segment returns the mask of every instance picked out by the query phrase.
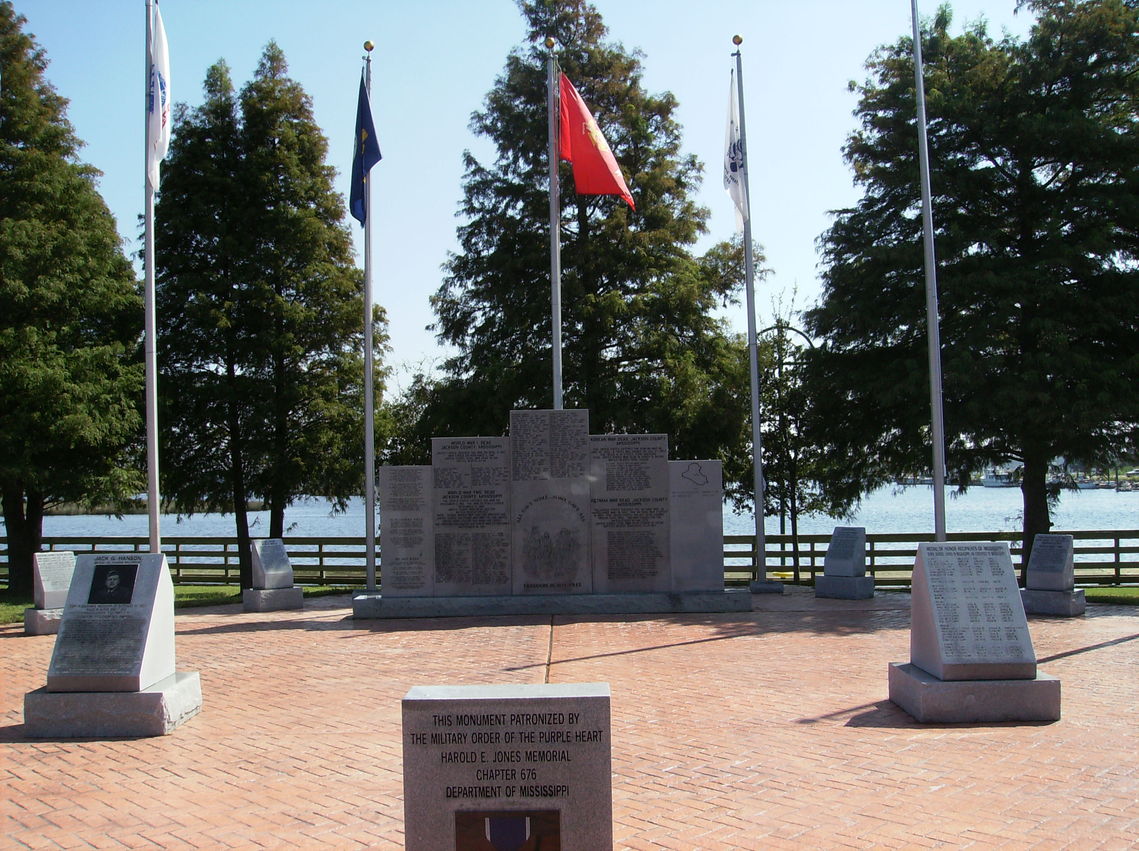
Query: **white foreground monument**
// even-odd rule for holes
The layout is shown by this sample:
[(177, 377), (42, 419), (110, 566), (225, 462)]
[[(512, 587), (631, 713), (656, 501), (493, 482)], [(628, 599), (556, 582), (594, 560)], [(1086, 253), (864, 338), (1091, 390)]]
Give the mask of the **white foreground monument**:
[(173, 588), (164, 554), (117, 553), (100, 555), (86, 554), (78, 556), (47, 676), (47, 686), (25, 694), (24, 717), (28, 736), (69, 738), (154, 736), (168, 734), (200, 711), (202, 701), (199, 674), (175, 671)]
[(58, 632), (75, 567), (75, 554), (70, 551), (34, 553), (33, 596), (34, 607), (26, 609), (24, 618), (25, 634), (30, 635), (54, 634)]
[(252, 573), (253, 588), (242, 591), (243, 607), (245, 612), (260, 612), (284, 610), (294, 610), (303, 608), (303, 589), (294, 585), (293, 569), (282, 539), (256, 539), (251, 541)]
[(1060, 681), (1039, 671), (1007, 543), (943, 543), (920, 543), (913, 574), (910, 664), (892, 663), (889, 668), (889, 699), (922, 723), (984, 723), (1006, 721), (1054, 721), (1060, 718)]
[(718, 460), (669, 461), (666, 435), (621, 434), (589, 435), (587, 410), (529, 410), (511, 412), (509, 437), (433, 438), (431, 466), (381, 467), (378, 476), (382, 578), (380, 593), (359, 593), (353, 600), (354, 617), (410, 617), (483, 614), (708, 612), (751, 610), (749, 592), (725, 590), (723, 577), (722, 468)]
[(1020, 592), (1026, 613), (1072, 617), (1082, 615), (1086, 612), (1085, 591), (1074, 587), (1074, 545), (1073, 536), (1065, 534), (1036, 534), (1027, 569), (1026, 588)]

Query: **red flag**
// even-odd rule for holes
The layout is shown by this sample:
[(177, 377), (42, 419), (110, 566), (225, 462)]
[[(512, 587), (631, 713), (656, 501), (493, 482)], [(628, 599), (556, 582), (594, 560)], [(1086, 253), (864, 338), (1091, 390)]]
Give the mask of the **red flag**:
[(566, 75), (560, 73), (560, 88), (559, 156), (572, 163), (576, 191), (581, 194), (618, 195), (635, 211), (635, 204), (612, 152), (591, 113)]

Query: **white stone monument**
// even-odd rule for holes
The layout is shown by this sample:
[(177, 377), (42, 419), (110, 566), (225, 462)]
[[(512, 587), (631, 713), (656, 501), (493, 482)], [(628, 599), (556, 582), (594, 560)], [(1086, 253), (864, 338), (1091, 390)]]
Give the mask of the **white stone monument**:
[(79, 555), (47, 675), (47, 686), (25, 695), (25, 728), (28, 736), (73, 738), (164, 735), (201, 711), (200, 675), (175, 671), (173, 588), (164, 554), (115, 553)]
[(34, 607), (26, 609), (24, 618), (25, 634), (32, 635), (57, 634), (75, 567), (75, 554), (70, 551), (52, 551), (34, 553), (33, 596)]
[(722, 470), (718, 461), (669, 461), (666, 435), (590, 435), (588, 411), (580, 410), (511, 411), (509, 437), (433, 438), (431, 466), (381, 467), (378, 478), (381, 559), (380, 588), (353, 596), (354, 618), (542, 614), (598, 614), (751, 611), (749, 594), (723, 588)]
[(249, 542), (250, 554), (253, 560), (253, 587), (244, 589), (241, 593), (241, 602), (246, 612), (275, 612), (304, 608), (305, 600), (304, 590), (298, 585), (293, 585), (293, 565), (285, 548), (285, 542), (279, 538), (256, 538)]
[(412, 687), (402, 701), (405, 847), (408, 851), (438, 851), (442, 849), (482, 849), (554, 848), (602, 851), (613, 848), (612, 809), (610, 690), (607, 683), (501, 685)]
[(722, 462), (715, 460), (669, 461), (669, 524), (672, 591), (724, 591), (723, 524), (723, 487)]
[(1055, 721), (1060, 717), (1060, 682), (1038, 670), (1007, 543), (920, 543), (913, 574), (911, 618), (910, 664), (891, 663), (889, 670), (889, 698), (920, 722), (942, 722)]
[(1070, 617), (1082, 615), (1086, 612), (1085, 591), (1074, 587), (1074, 543), (1072, 534), (1036, 534), (1027, 569), (1026, 588), (1021, 591), (1022, 600), (1026, 613)]
[(868, 599), (874, 597), (874, 578), (866, 575), (866, 533), (864, 527), (835, 527), (824, 560), (824, 575), (815, 579), (815, 596), (823, 598), (856, 599)]

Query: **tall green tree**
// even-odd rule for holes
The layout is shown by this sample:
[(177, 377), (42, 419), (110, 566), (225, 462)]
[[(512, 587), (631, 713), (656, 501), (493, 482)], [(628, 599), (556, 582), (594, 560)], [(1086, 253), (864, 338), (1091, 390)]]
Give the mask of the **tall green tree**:
[[(207, 72), (204, 103), (194, 110), (179, 109), (157, 210), (157, 266), (163, 410), (163, 488), (180, 511), (191, 512), (203, 507), (234, 511), (245, 586), (249, 582), (247, 501), (261, 499), (270, 512), (269, 537), (284, 534), (284, 509), (302, 494), (332, 498), (342, 505), (363, 483), (362, 362), (363, 280), (354, 265), (342, 198), (333, 189), (334, 169), (326, 164), (327, 142), (313, 119), (310, 97), (288, 75), (284, 55), (275, 43), (268, 44), (253, 80), (237, 95), (223, 61)], [(377, 343), (384, 343), (382, 316), (377, 312)]]
[(746, 431), (746, 367), (738, 354), (742, 345), (712, 313), (732, 297), (743, 278), (741, 250), (722, 244), (700, 258), (690, 250), (704, 231), (708, 213), (691, 198), (701, 181), (701, 165), (683, 152), (674, 96), (645, 92), (639, 58), (606, 40), (606, 30), (596, 9), (584, 0), (520, 0), (527, 45), (515, 49), (470, 126), (494, 144), (497, 158), (488, 165), (466, 152), (460, 250), (447, 263), (445, 280), (433, 298), (438, 336), (458, 350), (434, 385), (420, 421), (420, 434), (502, 433), (510, 409), (552, 407), (552, 376), (545, 38), (556, 40), (558, 61), (592, 111), (623, 170), (636, 202), (636, 213), (614, 196), (577, 195), (569, 164), (560, 165), (563, 365), (565, 407), (590, 409), (592, 431), (665, 431), (678, 457), (721, 457)]
[(0, 391), (0, 486), (9, 553), (10, 589), (24, 594), (31, 591), (33, 554), (41, 548), (43, 510), (60, 501), (95, 503), (122, 499), (139, 488), (142, 480), (128, 453), (138, 444), (143, 383), (138, 347), (143, 312), (136, 281), (120, 243), (114, 220), (96, 189), (97, 171), (77, 160), (80, 143), (66, 117), (66, 102), (46, 80), (47, 56), (23, 30), (25, 22), (9, 2), (0, 2)]
[[(1057, 457), (1099, 464), (1135, 440), (1139, 417), (1137, 332), (1139, 325), (1139, 21), (1135, 3), (1118, 0), (1034, 0), (1025, 4), (1038, 16), (1027, 40), (992, 39), (980, 22), (951, 37), (949, 7), (941, 8), (923, 35), (939, 286), (945, 420), (950, 470), (961, 484), (987, 465), (1010, 461), (1022, 466), (1024, 548), (1050, 527), (1048, 467)], [(811, 358), (810, 394), (816, 405), (816, 437), (833, 455), (847, 459), (846, 472), (828, 485), (848, 502), (892, 475), (930, 467), (929, 402), (912, 44), (905, 38), (872, 54), (856, 113), (861, 123), (844, 152), (865, 195), (855, 207), (838, 211), (835, 223), (820, 239), (825, 258), (824, 301), (806, 317), (809, 329), (825, 342)]]

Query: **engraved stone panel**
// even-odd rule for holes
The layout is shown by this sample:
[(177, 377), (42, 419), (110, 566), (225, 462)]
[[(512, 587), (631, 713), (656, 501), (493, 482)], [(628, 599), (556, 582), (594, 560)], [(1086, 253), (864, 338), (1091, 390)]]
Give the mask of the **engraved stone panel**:
[(666, 435), (616, 435), (591, 435), (591, 513), (594, 589), (596, 593), (671, 591), (669, 519), (669, 479)]
[(1074, 549), (1073, 536), (1066, 534), (1036, 534), (1027, 569), (1026, 588), (1033, 590), (1070, 591), (1074, 590)]
[(723, 503), (722, 462), (715, 460), (669, 461), (670, 489), (670, 559), (673, 591), (724, 590), (723, 539)]
[(292, 588), (294, 584), (293, 570), (283, 540), (271, 539), (255, 539), (251, 541), (253, 576), (253, 588), (261, 590)]
[(835, 527), (824, 559), (824, 572), (825, 576), (861, 577), (865, 575), (865, 557), (866, 535), (864, 527)]
[(1030, 679), (1036, 677), (1036, 659), (1007, 543), (944, 543), (920, 543), (913, 575), (911, 643), (911, 663), (942, 680), (992, 679)]
[(431, 466), (381, 466), (378, 472), (378, 492), (380, 515), (381, 573), (381, 589), (384, 595), (427, 597), (434, 595), (434, 537), (432, 507), (433, 478)]
[(432, 438), (432, 448), (435, 591), (436, 595), (507, 595), (511, 593), (510, 519), (508, 441), (506, 437), (473, 437), (469, 438)]
[(514, 594), (590, 593), (593, 589), (589, 531), (589, 480), (587, 475), (589, 455), (588, 412), (583, 410), (511, 411), (510, 428), (513, 588)]
[(410, 851), (437, 851), (441, 849), (530, 848), (586, 849), (600, 851), (613, 848), (612, 823), (610, 690), (607, 683), (566, 683), (505, 685), (412, 687), (402, 701), (405, 847)]
[(46, 680), (48, 691), (141, 691), (174, 673), (173, 587), (164, 555), (121, 553), (79, 555)]
[(65, 605), (75, 566), (75, 553), (68, 551), (34, 553), (34, 580), (33, 597), (35, 609), (54, 609), (61, 608)]

